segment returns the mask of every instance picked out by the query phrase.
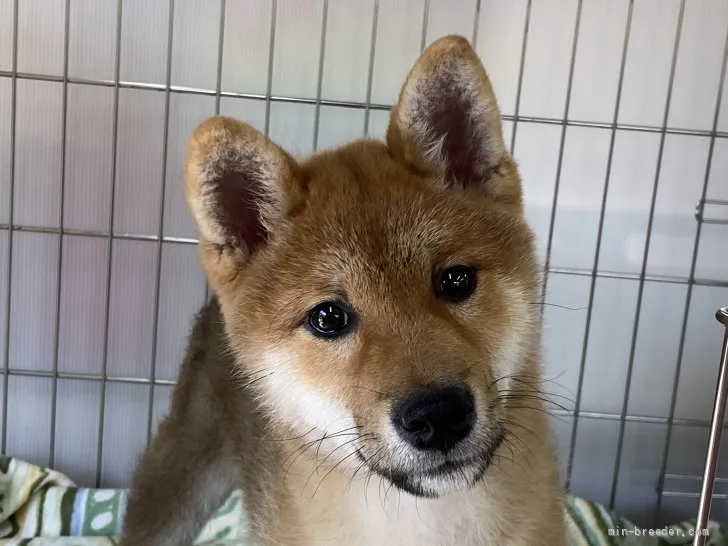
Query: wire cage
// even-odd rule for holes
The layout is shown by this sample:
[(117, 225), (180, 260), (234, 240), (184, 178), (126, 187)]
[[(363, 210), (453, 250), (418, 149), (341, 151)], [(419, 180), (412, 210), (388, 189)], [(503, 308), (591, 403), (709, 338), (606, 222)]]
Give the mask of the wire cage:
[[(526, 208), (545, 261), (544, 362), (565, 483), (573, 492), (609, 506), (647, 527), (696, 515), (723, 337), (713, 313), (728, 301), (728, 101), (728, 0), (0, 0), (0, 397), (2, 452), (61, 470), (83, 485), (127, 487), (134, 462), (166, 412), (191, 319), (207, 292), (182, 194), (181, 153), (191, 129), (204, 117), (218, 112), (247, 120), (293, 151), (302, 154), (362, 135), (383, 136), (389, 109), (408, 68), (426, 44), (445, 33), (470, 37), (490, 73), (502, 110), (506, 135), (524, 177)], [(728, 451), (717, 460), (712, 516), (728, 521)]]

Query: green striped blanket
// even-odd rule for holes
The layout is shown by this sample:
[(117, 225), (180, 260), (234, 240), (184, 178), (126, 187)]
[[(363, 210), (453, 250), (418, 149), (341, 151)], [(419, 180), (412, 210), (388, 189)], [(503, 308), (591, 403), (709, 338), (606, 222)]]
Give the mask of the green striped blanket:
[[(76, 487), (67, 477), (56, 471), (39, 467), (17, 459), (0, 455), (0, 545), (15, 546), (102, 546), (115, 545), (125, 510), (127, 491), (116, 489), (92, 489)], [(688, 545), (692, 543), (692, 524), (688, 522), (652, 532), (637, 528), (632, 523), (599, 505), (574, 496), (569, 496), (566, 508), (570, 545), (633, 545), (648, 546), (671, 545)], [(218, 510), (198, 536), (195, 545), (216, 546), (245, 544), (246, 524), (244, 516), (241, 492), (235, 492)], [(710, 523), (708, 543), (712, 546), (728, 545), (724, 530), (717, 523)]]

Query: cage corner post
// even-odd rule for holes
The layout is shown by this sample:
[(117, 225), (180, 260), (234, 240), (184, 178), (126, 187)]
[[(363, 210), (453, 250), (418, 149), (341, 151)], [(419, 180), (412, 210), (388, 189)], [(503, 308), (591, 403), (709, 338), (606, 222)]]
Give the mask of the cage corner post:
[(706, 543), (709, 517), (717, 466), (726, 405), (728, 398), (728, 307), (723, 307), (716, 312), (716, 319), (724, 326), (724, 337), (717, 384), (710, 429), (709, 439), (702, 483), (700, 492), (699, 503), (693, 546), (702, 546)]

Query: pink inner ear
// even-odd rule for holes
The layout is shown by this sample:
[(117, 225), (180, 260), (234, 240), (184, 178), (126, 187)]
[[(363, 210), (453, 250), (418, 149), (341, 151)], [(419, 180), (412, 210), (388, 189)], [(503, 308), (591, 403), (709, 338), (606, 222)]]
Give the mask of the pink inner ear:
[(255, 187), (257, 183), (252, 179), (237, 172), (228, 172), (215, 182), (211, 192), (214, 203), (215, 219), (225, 230), (232, 244), (243, 248), (251, 253), (266, 242), (268, 238), (268, 233), (262, 222), (260, 208), (257, 202), (261, 197), (261, 191)]
[(472, 117), (469, 113), (475, 105), (469, 99), (467, 95), (459, 95), (451, 89), (440, 100), (434, 102), (431, 117), (432, 130), (435, 135), (443, 136), (441, 153), (446, 162), (446, 173), (448, 180), (463, 187), (485, 183), (478, 175), (484, 170), (479, 165), (484, 159), (483, 154), (480, 148), (483, 144), (476, 124), (472, 122)]
[[(414, 93), (410, 114), (425, 157), (430, 161), (444, 162), (443, 166), (447, 179), (454, 185), (465, 187), (485, 184), (489, 167), (498, 162), (498, 158), (494, 158), (494, 151), (490, 149), (487, 121), (480, 113), (484, 106), (478, 103), (481, 99), (476, 89), (461, 85), (457, 81), (460, 76), (450, 77), (454, 70), (441, 75), (425, 78)], [(427, 157), (428, 150), (438, 153), (439, 157)]]

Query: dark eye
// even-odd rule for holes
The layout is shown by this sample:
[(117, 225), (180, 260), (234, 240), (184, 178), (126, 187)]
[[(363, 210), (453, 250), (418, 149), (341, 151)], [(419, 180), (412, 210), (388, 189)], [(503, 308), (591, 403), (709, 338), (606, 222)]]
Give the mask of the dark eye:
[(470, 267), (462, 265), (457, 265), (441, 270), (436, 278), (435, 290), (438, 297), (453, 301), (461, 301), (467, 299), (474, 291), (476, 284), (476, 272)]
[(308, 319), (308, 324), (312, 332), (319, 337), (337, 337), (346, 333), (350, 328), (352, 321), (352, 317), (340, 304), (333, 302), (325, 302), (316, 306), (309, 312)]

